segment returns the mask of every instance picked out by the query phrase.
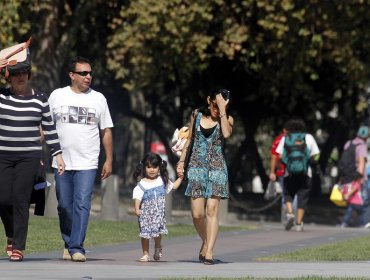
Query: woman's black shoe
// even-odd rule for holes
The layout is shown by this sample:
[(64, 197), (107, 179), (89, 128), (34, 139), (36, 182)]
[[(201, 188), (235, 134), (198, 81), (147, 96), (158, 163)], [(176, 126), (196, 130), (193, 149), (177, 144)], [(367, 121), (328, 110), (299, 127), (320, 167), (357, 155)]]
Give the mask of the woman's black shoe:
[(212, 259), (208, 259), (204, 258), (203, 263), (206, 265), (214, 265), (214, 260)]
[(204, 262), (205, 258), (206, 257), (201, 254), (199, 254), (199, 262)]

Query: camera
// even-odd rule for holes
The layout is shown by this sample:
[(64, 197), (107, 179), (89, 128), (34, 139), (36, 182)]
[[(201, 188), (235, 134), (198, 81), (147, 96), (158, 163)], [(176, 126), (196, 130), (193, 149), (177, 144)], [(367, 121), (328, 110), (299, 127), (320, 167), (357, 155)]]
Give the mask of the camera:
[(229, 99), (230, 95), (230, 91), (225, 89), (220, 89), (219, 92), (222, 96), (225, 101)]

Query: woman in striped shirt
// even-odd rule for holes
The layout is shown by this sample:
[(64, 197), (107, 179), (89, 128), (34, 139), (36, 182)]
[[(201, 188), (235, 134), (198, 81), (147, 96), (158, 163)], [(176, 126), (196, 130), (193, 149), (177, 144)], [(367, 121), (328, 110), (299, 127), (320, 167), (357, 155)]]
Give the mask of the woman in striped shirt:
[[(42, 155), (40, 126), (44, 134), (44, 138), (52, 156), (55, 156), (58, 163), (58, 170), (61, 175), (64, 171), (65, 165), (62, 157), (62, 153), (58, 138), (45, 94), (35, 90), (28, 86), (32, 68), (28, 67), (14, 71), (8, 65), (9, 76), (8, 80), (10, 87), (6, 89), (0, 89), (0, 207), (0, 215), (3, 221), (8, 240), (7, 251), (10, 261), (22, 261), (26, 243), (29, 216), (30, 198)], [(7, 66), (7, 60), (0, 58), (0, 68)]]

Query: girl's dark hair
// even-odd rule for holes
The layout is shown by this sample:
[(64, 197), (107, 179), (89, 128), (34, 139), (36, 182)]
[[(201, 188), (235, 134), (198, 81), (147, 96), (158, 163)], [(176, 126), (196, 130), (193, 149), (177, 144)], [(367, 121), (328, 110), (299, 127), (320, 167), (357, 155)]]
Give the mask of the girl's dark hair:
[(160, 175), (165, 185), (169, 184), (168, 183), (169, 178), (167, 168), (167, 162), (161, 158), (158, 154), (154, 153), (149, 153), (144, 156), (144, 157), (139, 163), (136, 167), (135, 172), (134, 170), (133, 178), (137, 181), (142, 178), (146, 178), (145, 167), (159, 167), (160, 173)]

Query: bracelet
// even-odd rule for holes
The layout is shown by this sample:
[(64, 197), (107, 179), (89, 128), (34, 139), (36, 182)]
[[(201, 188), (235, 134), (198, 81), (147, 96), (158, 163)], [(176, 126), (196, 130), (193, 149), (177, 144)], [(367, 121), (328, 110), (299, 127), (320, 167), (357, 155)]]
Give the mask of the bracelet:
[(225, 115), (226, 117), (226, 113), (222, 113), (224, 114), (220, 114), (220, 118), (224, 117)]

